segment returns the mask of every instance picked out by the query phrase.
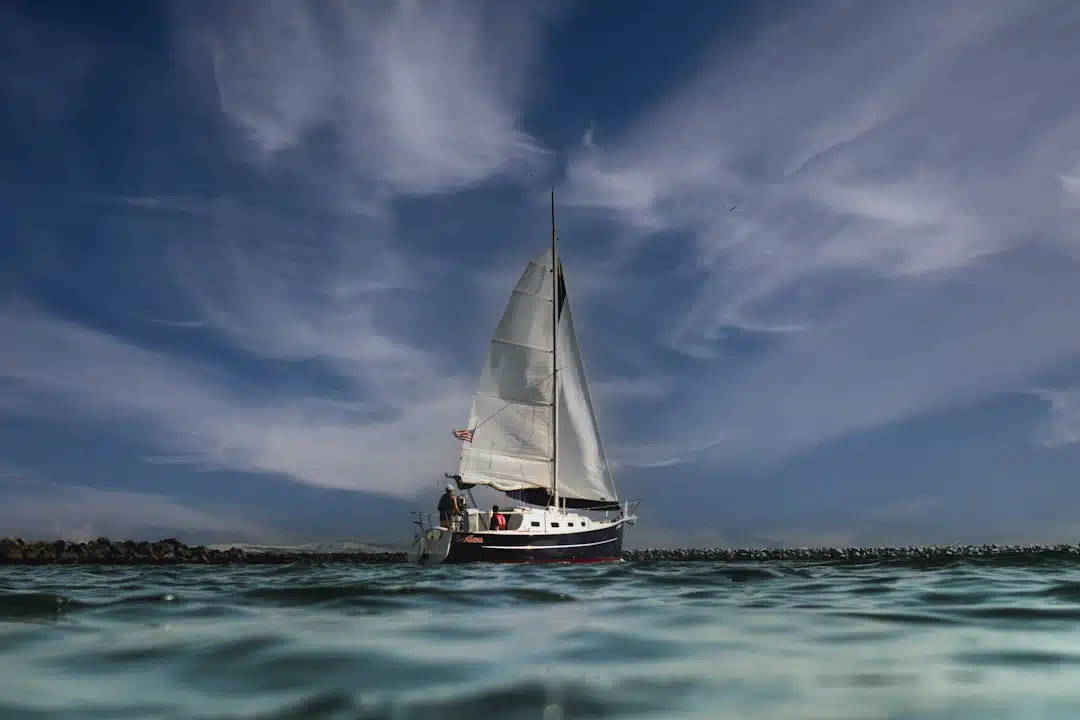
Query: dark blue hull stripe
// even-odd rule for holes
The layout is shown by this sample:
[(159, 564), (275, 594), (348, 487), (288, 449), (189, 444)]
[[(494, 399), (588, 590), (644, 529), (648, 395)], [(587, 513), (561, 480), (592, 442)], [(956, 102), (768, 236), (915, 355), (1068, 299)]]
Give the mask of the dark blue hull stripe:
[(564, 533), (552, 535), (534, 535), (505, 532), (455, 533), (446, 562), (450, 564), (490, 562), (572, 562), (616, 560), (621, 558), (624, 522), (613, 525), (574, 533)]
[(486, 545), (482, 546), (486, 549), (513, 550), (561, 549), (568, 548), (575, 548), (590, 547), (615, 542), (619, 539), (614, 537), (594, 542), (557, 545), (512, 545), (508, 546)]

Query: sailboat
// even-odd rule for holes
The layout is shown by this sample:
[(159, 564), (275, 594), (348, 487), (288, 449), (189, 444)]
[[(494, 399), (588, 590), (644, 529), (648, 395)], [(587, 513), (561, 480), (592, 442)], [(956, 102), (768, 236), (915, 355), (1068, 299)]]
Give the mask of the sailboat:
[(471, 563), (603, 562), (621, 560), (625, 526), (635, 523), (637, 502), (621, 502), (604, 452), (588, 389), (580, 349), (571, 314), (562, 264), (557, 254), (553, 191), (550, 246), (528, 263), (517, 282), (492, 339), (478, 386), (474, 393), (467, 429), (453, 431), (463, 441), (458, 472), (445, 475), (472, 498), (471, 488), (483, 485), (504, 493), (511, 505), (499, 507), (506, 521), (505, 528), (492, 530), (492, 513), (476, 508), (475, 502), (451, 519), (439, 520), (437, 513), (414, 513), (419, 529), (408, 551), (409, 562), (424, 565)]

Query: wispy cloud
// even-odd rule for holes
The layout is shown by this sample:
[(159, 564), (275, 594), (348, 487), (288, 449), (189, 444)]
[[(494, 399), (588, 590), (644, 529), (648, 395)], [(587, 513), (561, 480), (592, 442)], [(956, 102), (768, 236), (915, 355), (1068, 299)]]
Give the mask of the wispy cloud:
[(1076, 171), (1073, 175), (1062, 175), (1061, 180), (1062, 188), (1065, 195), (1063, 199), (1066, 206), (1070, 208), (1080, 208), (1080, 167)]
[[(448, 431), (463, 421), (484, 345), (532, 240), (543, 241), (547, 208), (525, 206), (533, 181), (554, 172), (553, 154), (528, 129), (562, 127), (571, 111), (557, 100), (535, 115), (534, 78), (547, 28), (563, 9), (560, 2), (274, 2), (171, 5), (169, 53), (131, 74), (147, 92), (115, 112), (80, 99), (99, 62), (122, 74), (129, 49), (118, 32), (110, 49), (74, 44), (53, 70), (45, 55), (66, 34), (19, 25), (18, 75), (0, 77), (4, 97), (25, 98), (52, 121), (41, 156), (72, 172), (61, 188), (85, 187), (85, 197), (51, 196), (57, 185), (26, 192), (3, 228), (14, 246), (0, 309), (0, 413), (75, 423), (135, 445), (148, 462), (272, 474), (306, 484), (410, 497), (452, 469), (458, 444)], [(914, 416), (1049, 382), (1042, 376), (1080, 358), (1080, 98), (1074, 61), (1080, 9), (1070, 3), (952, 2), (794, 4), (734, 39), (727, 28), (693, 75), (650, 110), (613, 130), (600, 119), (569, 158), (558, 221), (567, 231), (568, 280), (609, 460), (619, 465), (657, 467), (700, 459), (746, 462), (771, 459)], [(1054, 394), (1045, 436), (1060, 444), (1071, 396)], [(101, 128), (104, 147), (86, 147), (87, 128)]]
[[(669, 304), (672, 331), (665, 337), (672, 347), (701, 361), (679, 397), (679, 409), (648, 428), (669, 427), (665, 452), (650, 453), (650, 463), (709, 447), (732, 458), (773, 457), (823, 441), (1001, 391), (1080, 354), (1076, 336), (1080, 269), (1062, 249), (1073, 250), (1075, 218), (1061, 202), (1080, 154), (1080, 100), (1061, 91), (1078, 80), (1074, 56), (1080, 8), (1064, 3), (957, 2), (866, 4), (836, 2), (797, 8), (735, 47), (728, 38), (693, 79), (623, 133), (610, 138), (598, 127), (569, 168), (563, 199), (605, 213), (631, 232), (622, 249), (628, 264), (651, 236), (668, 245), (680, 234), (697, 263), (696, 290), (688, 305)], [(738, 331), (774, 331), (752, 364), (717, 365), (725, 341)]]
[(1049, 415), (1037, 429), (1036, 438), (1042, 445), (1052, 448), (1080, 443), (1080, 388), (1071, 388), (1067, 389), (1045, 389), (1034, 392), (1049, 405)]
[[(334, 328), (322, 346), (318, 323), (304, 329), (303, 318), (280, 317), (272, 322), (256, 315), (224, 317), (250, 321), (251, 346), (271, 357), (305, 358), (324, 366), (346, 385), (336, 393), (346, 400), (334, 400), (333, 393), (259, 388), (209, 364), (147, 350), (106, 334), (23, 307), (0, 313), (0, 336), (8, 338), (3, 375), (15, 384), (8, 387), (6, 410), (52, 416), (77, 412), (85, 419), (114, 418), (140, 434), (176, 459), (211, 468), (282, 474), (312, 485), (369, 491), (405, 498), (438, 476), (453, 451), (448, 430), (459, 417), (467, 397), (457, 381), (428, 367), (420, 350), (397, 344), (361, 325)], [(267, 339), (276, 329), (284, 338)], [(245, 335), (238, 332), (233, 336), (244, 342)], [(290, 331), (299, 335), (290, 345)]]
[[(147, 459), (283, 475), (304, 483), (407, 497), (450, 468), (456, 445), (448, 431), (463, 418), (471, 385), (425, 336), (433, 320), (409, 299), (432, 288), (430, 266), (414, 254), (393, 217), (395, 201), (463, 189), (544, 164), (547, 153), (521, 128), (520, 117), (542, 30), (555, 11), (518, 3), (393, 2), (317, 4), (278, 1), (218, 8), (179, 2), (173, 8), (176, 57), (190, 86), (220, 112), (226, 148), (245, 163), (197, 198), (149, 187), (112, 199), (120, 214), (95, 218), (120, 273), (98, 287), (97, 297), (125, 317), (152, 321), (188, 335), (190, 343), (157, 347), (97, 322), (54, 314), (26, 299), (0, 308), (0, 337), (4, 338), (1, 405), (7, 413), (63, 414), (75, 410), (83, 417), (115, 420), (152, 443)], [(93, 282), (91, 269), (82, 269), (80, 282)]]
[(83, 541), (102, 536), (121, 538), (157, 537), (171, 531), (190, 537), (228, 537), (255, 541), (282, 537), (282, 532), (251, 519), (250, 512), (224, 508), (197, 508), (184, 505), (165, 495), (105, 490), (48, 481), (22, 469), (6, 467), (0, 471), (0, 525), (6, 534), (28, 538), (60, 538), (72, 541)]
[[(207, 15), (205, 6), (178, 5), (181, 48), (205, 51), (209, 66), (193, 61), (195, 72), (209, 71), (221, 112), (247, 136), (256, 152), (293, 164), (299, 159), (291, 152), (308, 142), (330, 142), (356, 183), (375, 193), (423, 194), (460, 188), (545, 160), (545, 151), (520, 126), (521, 108), (543, 28), (557, 10), (519, 3), (419, 2), (321, 3), (317, 5), (286, 0), (274, 0), (256, 5), (235, 4)], [(319, 171), (326, 173), (334, 151), (320, 155)]]

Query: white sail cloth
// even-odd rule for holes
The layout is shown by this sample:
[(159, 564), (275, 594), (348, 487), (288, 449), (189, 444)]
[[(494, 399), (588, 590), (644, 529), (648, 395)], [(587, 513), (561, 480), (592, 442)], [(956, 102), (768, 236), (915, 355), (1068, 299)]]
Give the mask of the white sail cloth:
[[(604, 502), (618, 501), (603, 449), (587, 387), (585, 373), (560, 266), (557, 278), (552, 269), (552, 254), (549, 249), (530, 262), (518, 281), (494, 335), (473, 401), (468, 428), (472, 433), (472, 442), (464, 442), (458, 474), (465, 483), (490, 486), (505, 492), (538, 489), (552, 491), (557, 480), (559, 496), (574, 500)], [(557, 300), (560, 304), (556, 337), (553, 305)]]

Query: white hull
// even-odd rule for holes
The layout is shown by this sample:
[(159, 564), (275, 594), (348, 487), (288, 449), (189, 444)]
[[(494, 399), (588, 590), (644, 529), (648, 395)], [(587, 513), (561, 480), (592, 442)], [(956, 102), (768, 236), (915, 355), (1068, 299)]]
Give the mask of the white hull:
[(442, 563), (447, 559), (453, 539), (453, 531), (441, 528), (433, 528), (418, 534), (413, 540), (407, 553), (408, 563), (420, 565), (437, 565)]
[(414, 537), (408, 555), (411, 564), (424, 565), (471, 563), (607, 562), (621, 560), (624, 525), (634, 523), (633, 515), (624, 512), (614, 519), (593, 520), (583, 515), (562, 510), (517, 507), (503, 511), (509, 522), (504, 530), (488, 530), (489, 514), (472, 509), (451, 529), (440, 527), (424, 529)]

